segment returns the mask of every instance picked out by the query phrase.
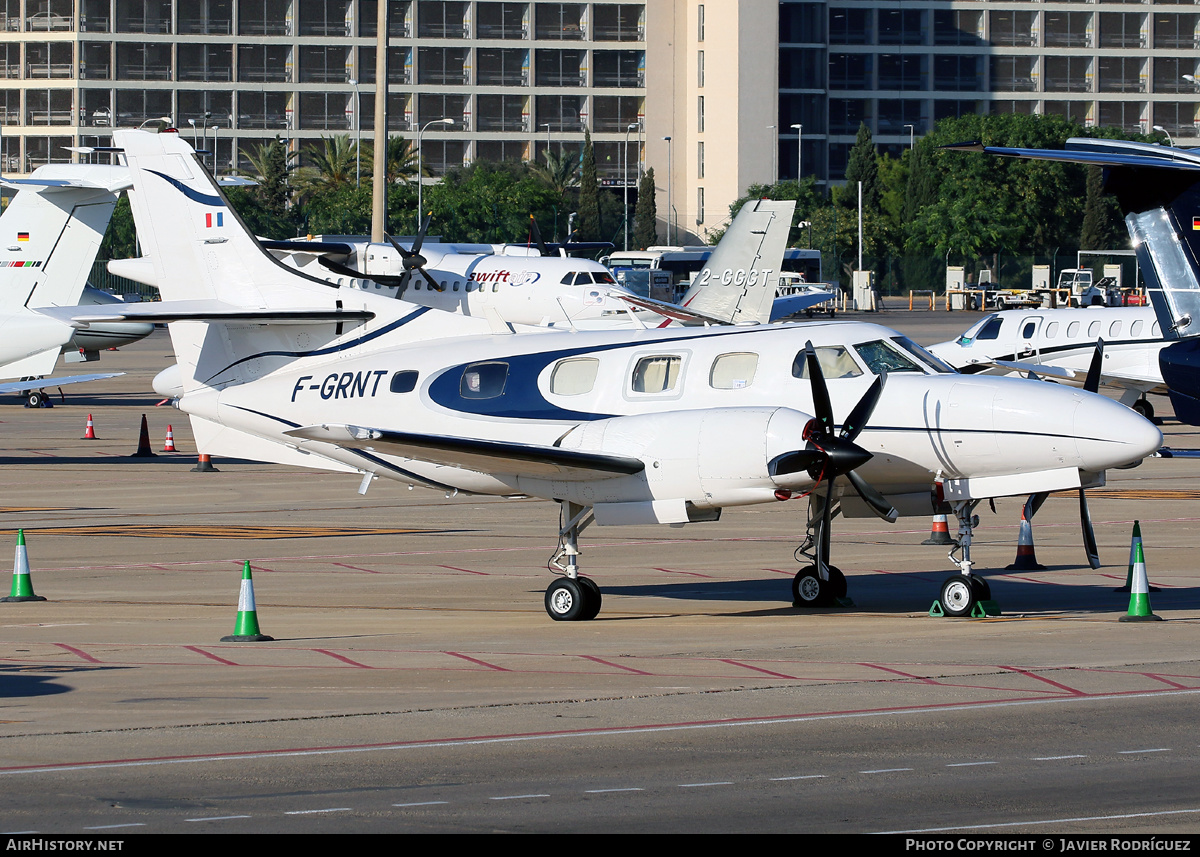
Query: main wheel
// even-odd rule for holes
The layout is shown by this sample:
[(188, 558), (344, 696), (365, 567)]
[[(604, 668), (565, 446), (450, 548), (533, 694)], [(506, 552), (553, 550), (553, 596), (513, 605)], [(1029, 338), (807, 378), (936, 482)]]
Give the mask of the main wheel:
[(831, 584), (819, 577), (814, 566), (809, 565), (803, 568), (797, 573), (792, 582), (793, 601), (795, 606), (810, 608), (827, 606), (832, 600), (833, 595)]
[(32, 408), (39, 408), (43, 406), (46, 400), (45, 394), (39, 390), (32, 390), (27, 393), (27, 401), (26, 406)]
[(602, 596), (600, 588), (592, 579), (582, 576), (577, 578), (577, 583), (579, 583), (584, 591), (584, 595), (586, 607), (584, 614), (581, 618), (584, 620), (590, 620), (595, 618), (600, 611), (602, 603)]
[(969, 616), (977, 600), (977, 592), (973, 582), (973, 578), (962, 574), (956, 574), (946, 580), (941, 587), (940, 600), (946, 616), (959, 617)]
[(584, 589), (578, 581), (563, 577), (553, 581), (547, 589), (545, 596), (545, 605), (547, 612), (552, 619), (562, 621), (581, 620), (585, 618), (589, 600)]
[(1151, 403), (1146, 398), (1139, 398), (1132, 406), (1131, 408), (1148, 420), (1152, 420), (1154, 416), (1154, 409)]

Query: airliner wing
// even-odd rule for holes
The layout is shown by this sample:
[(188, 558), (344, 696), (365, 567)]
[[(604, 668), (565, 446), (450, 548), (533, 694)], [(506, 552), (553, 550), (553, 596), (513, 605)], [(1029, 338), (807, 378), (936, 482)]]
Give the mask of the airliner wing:
[(283, 432), (288, 436), (334, 444), (341, 447), (371, 450), (435, 464), (483, 472), (573, 481), (613, 478), (639, 473), (645, 468), (641, 459), (519, 443), (401, 432), (347, 425), (308, 426)]

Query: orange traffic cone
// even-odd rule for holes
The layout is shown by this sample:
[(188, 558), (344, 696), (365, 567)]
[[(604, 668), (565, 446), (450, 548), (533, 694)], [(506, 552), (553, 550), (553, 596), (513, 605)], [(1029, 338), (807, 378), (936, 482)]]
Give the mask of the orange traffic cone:
[(210, 456), (208, 454), (200, 453), (198, 457), (198, 464), (190, 470), (193, 472), (218, 472), (220, 471), (211, 464)]
[(1014, 563), (1005, 567), (1009, 570), (1043, 570), (1046, 568), (1036, 561), (1031, 522), (1026, 517), (1023, 508), (1021, 519), (1016, 557)]
[(162, 451), (165, 452), (178, 452), (174, 444), (173, 435), (173, 427), (169, 424), (167, 429), (164, 447)]
[(943, 514), (933, 516), (931, 536), (922, 542), (923, 545), (949, 545), (956, 543), (949, 533), (947, 520), (947, 516)]
[(97, 438), (94, 430), (94, 426), (92, 414), (89, 413), (87, 417), (85, 432), (84, 436), (80, 439), (87, 439), (92, 440)]

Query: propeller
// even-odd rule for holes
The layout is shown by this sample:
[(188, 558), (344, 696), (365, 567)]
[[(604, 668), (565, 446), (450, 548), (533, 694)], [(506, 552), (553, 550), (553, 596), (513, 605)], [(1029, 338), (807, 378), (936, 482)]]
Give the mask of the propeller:
[(543, 257), (551, 256), (551, 251), (545, 243), (540, 233), (540, 230), (532, 213), (530, 217), (531, 234), (533, 242), (537, 246), (540, 253)]
[(881, 373), (845, 419), (839, 432), (835, 433), (832, 407), (824, 375), (811, 342), (806, 342), (805, 357), (814, 406), (814, 417), (804, 429), (805, 448), (782, 456), (775, 463), (775, 472), (779, 474), (807, 471), (818, 483), (824, 479), (828, 485), (820, 511), (821, 525), (817, 541), (818, 568), (828, 564), (833, 485), (837, 477), (845, 476), (863, 501), (880, 517), (893, 523), (899, 515), (885, 497), (855, 471), (872, 458), (872, 454), (854, 442), (869, 420), (879, 400), (886, 381), (886, 373)]
[(334, 261), (326, 256), (318, 256), (317, 260), (320, 265), (333, 273), (359, 279), (367, 279), (385, 286), (392, 287), (401, 286), (404, 276), (380, 275), (367, 275), (348, 266)]
[(444, 291), (444, 287), (427, 272), (424, 267), (429, 262), (420, 252), (426, 233), (431, 221), (431, 214), (427, 214), (422, 223), (411, 250), (407, 250), (400, 245), (389, 235), (384, 235), (400, 255), (404, 271), (400, 278), (400, 292), (401, 296), (407, 287), (414, 270), (419, 272), (431, 287), (439, 291)]
[[(1098, 554), (1098, 547), (1084, 488), (1078, 489), (1081, 528), (1085, 551), (1091, 569), (1098, 569), (1100, 565)], [(1098, 339), (1084, 384), (1084, 390), (1094, 393), (1098, 392), (1101, 377), (1104, 347), (1103, 339)]]

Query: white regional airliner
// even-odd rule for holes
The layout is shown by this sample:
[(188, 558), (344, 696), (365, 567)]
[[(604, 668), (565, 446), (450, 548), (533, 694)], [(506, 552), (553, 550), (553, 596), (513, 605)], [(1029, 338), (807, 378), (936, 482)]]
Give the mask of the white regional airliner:
[(985, 316), (956, 339), (930, 346), (931, 351), (964, 373), (987, 372), (997, 374), (1029, 372), (1082, 386), (1099, 340), (1104, 343), (1100, 384), (1121, 389), (1120, 402), (1151, 418), (1154, 412), (1146, 393), (1166, 393), (1157, 354), (1167, 345), (1152, 307), (1105, 308), (1097, 307), (1080, 309), (1039, 309), (1002, 311)]
[(175, 404), (190, 415), (200, 451), (357, 473), (364, 491), (375, 476), (450, 491), (541, 497), (561, 504), (559, 576), (546, 590), (546, 610), (555, 619), (589, 619), (600, 610), (600, 589), (579, 572), (579, 535), (587, 525), (713, 522), (726, 506), (776, 502), (809, 493), (808, 525), (812, 560), (793, 580), (793, 598), (801, 605), (819, 605), (844, 592), (845, 577), (828, 563), (831, 512), (838, 501), (844, 514), (930, 515), (943, 499), (957, 515), (962, 547), (940, 596), (948, 613), (964, 616), (987, 591), (986, 580), (972, 572), (973, 509), (982, 498), (1102, 485), (1106, 468), (1135, 464), (1159, 448), (1162, 434), (1141, 416), (1096, 393), (1022, 379), (959, 376), (899, 334), (873, 324), (837, 323), (495, 334), (488, 323), (306, 278), (279, 264), (250, 235), (178, 133), (114, 132), (135, 179), (134, 215), (164, 291), (163, 304), (132, 306), (104, 319), (150, 318), (169, 322), (184, 389)]

